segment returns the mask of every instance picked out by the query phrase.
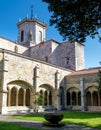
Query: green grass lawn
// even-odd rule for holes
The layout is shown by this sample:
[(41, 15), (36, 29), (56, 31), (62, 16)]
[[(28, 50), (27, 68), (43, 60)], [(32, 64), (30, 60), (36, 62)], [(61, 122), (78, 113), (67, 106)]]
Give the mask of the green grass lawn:
[(101, 128), (101, 113), (97, 113), (83, 112), (67, 112), (69, 113), (65, 112), (65, 114), (63, 111), (64, 117), (63, 122), (67, 123), (71, 123), (76, 124), (83, 125), (94, 128)]
[(35, 129), (33, 128), (34, 129), (30, 128), (26, 128), (19, 125), (18, 125), (11, 123), (4, 122), (0, 122), (0, 130), (37, 130), (39, 129)]
[[(61, 121), (65, 123), (69, 123), (83, 125), (94, 128), (100, 128), (101, 130), (101, 113), (97, 113), (83, 112), (60, 112), (64, 115), (64, 119)], [(38, 121), (45, 122), (45, 119), (43, 118), (43, 114), (34, 114), (30, 115), (18, 116), (13, 116), (13, 118), (15, 118), (25, 120), (29, 120)]]

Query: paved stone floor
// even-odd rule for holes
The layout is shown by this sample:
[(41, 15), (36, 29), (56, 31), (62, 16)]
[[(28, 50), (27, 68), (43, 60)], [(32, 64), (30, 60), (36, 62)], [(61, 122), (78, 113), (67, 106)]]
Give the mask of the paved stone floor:
[(86, 127), (72, 124), (66, 124), (66, 125), (62, 127), (57, 127), (59, 128), (55, 127), (56, 128), (50, 127), (43, 127), (42, 123), (41, 122), (29, 121), (22, 120), (9, 118), (8, 116), (4, 116), (0, 115), (0, 121), (9, 122), (19, 124), (25, 127), (34, 128), (38, 128), (38, 130), (101, 130), (99, 129), (90, 128)]

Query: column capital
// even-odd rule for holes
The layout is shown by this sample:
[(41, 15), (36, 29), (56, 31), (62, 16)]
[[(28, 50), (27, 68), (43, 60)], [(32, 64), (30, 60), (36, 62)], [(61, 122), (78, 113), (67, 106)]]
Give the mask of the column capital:
[(60, 80), (60, 73), (57, 69), (56, 74), (56, 80)]
[(35, 77), (39, 77), (39, 65), (36, 65), (35, 68)]
[(84, 78), (82, 77), (80, 77), (80, 81), (84, 81)]

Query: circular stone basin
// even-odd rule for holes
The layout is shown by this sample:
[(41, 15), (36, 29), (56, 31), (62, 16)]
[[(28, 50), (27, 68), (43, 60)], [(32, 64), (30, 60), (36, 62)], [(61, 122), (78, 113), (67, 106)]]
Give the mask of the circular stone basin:
[(49, 122), (53, 124), (58, 124), (63, 118), (63, 114), (55, 113), (46, 113), (44, 116), (45, 119)]

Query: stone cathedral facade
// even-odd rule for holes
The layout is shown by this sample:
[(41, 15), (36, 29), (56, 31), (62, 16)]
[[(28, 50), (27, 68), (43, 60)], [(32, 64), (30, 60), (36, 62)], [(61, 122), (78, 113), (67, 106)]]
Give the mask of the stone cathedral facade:
[(46, 24), (42, 22), (35, 18), (26, 18), (25, 20), (19, 21), (17, 25), (18, 29), (18, 39), (16, 43), (0, 36), (0, 114), (18, 114), (22, 112), (29, 112), (34, 110), (35, 106), (34, 102), (36, 97), (37, 92), (41, 94), (43, 102), (41, 108), (50, 107), (54, 107), (58, 110), (67, 110), (71, 108), (75, 110), (101, 111), (101, 94), (97, 91), (99, 90), (98, 85), (98, 72), (101, 68), (93, 68), (85, 69), (84, 64), (84, 45), (80, 43), (74, 42), (68, 42), (60, 43), (52, 39), (48, 40), (46, 38), (46, 28), (47, 28)]

